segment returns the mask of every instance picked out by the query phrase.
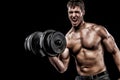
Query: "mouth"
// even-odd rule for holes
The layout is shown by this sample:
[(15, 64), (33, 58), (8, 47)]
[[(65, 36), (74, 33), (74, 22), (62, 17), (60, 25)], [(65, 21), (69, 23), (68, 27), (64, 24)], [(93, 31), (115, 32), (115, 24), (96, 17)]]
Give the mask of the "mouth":
[(72, 21), (72, 24), (77, 24), (79, 22), (77, 21), (79, 20), (75, 19), (70, 20)]
[(73, 17), (71, 20), (73, 21), (71, 22), (77, 22), (78, 21), (77, 17)]
[(77, 26), (79, 23), (79, 19), (77, 18), (71, 18), (71, 21), (72, 25)]

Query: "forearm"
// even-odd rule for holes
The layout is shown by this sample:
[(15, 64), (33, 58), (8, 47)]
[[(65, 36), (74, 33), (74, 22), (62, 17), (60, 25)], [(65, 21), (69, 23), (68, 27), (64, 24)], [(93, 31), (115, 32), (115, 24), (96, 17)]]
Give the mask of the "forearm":
[(69, 51), (67, 47), (64, 52), (57, 56), (52, 57), (48, 57), (50, 62), (56, 69), (58, 71), (61, 73), (65, 72), (67, 70), (70, 58)]
[(114, 59), (120, 73), (120, 51), (117, 51), (113, 56)]
[(65, 67), (64, 63), (57, 57), (48, 57), (51, 64), (55, 67), (58, 72), (62, 73), (66, 71), (67, 67)]

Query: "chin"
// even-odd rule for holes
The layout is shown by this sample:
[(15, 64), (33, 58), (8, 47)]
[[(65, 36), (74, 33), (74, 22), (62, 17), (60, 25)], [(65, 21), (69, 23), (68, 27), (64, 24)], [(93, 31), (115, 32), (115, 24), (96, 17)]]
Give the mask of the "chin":
[(77, 24), (73, 24), (74, 27), (77, 27), (79, 25)]
[(73, 23), (71, 24), (76, 27), (79, 26), (80, 23), (78, 22)]

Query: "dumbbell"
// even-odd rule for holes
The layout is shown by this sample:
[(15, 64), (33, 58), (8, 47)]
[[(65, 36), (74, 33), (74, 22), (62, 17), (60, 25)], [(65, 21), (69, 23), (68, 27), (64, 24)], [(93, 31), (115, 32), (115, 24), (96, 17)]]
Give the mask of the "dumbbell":
[(25, 50), (32, 52), (33, 54), (38, 55), (38, 54), (43, 57), (46, 56), (56, 56), (64, 51), (66, 47), (66, 40), (64, 34), (58, 31), (54, 30), (47, 30), (43, 32), (38, 31), (34, 32), (25, 38), (25, 40), (24, 44)]

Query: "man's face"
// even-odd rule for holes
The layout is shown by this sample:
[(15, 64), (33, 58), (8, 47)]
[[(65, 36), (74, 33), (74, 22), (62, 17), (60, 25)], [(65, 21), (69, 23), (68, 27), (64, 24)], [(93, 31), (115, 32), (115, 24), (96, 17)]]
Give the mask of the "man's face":
[(76, 6), (74, 7), (68, 7), (68, 16), (70, 21), (73, 27), (74, 26), (78, 26), (81, 22), (83, 19), (83, 13), (80, 8), (81, 7)]

